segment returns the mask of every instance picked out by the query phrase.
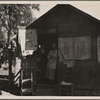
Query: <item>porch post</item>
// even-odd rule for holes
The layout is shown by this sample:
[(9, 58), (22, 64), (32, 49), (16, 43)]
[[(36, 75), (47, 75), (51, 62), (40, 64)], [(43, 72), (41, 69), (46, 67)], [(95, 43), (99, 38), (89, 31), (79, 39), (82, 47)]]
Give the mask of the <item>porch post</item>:
[(57, 80), (58, 81), (57, 77), (58, 65), (59, 60), (58, 57), (58, 26), (56, 30), (57, 42), (57, 59), (56, 72), (56, 77), (55, 75), (56, 82), (57, 86), (58, 84)]
[(12, 81), (12, 42), (11, 44), (11, 48), (9, 50), (9, 82), (10, 94), (12, 91), (12, 84), (13, 86)]
[(37, 31), (36, 29), (37, 40), (37, 44), (35, 45), (36, 47), (35, 60), (35, 69), (34, 72), (35, 70), (34, 79), (34, 84), (37, 84), (37, 57), (38, 45), (38, 38)]

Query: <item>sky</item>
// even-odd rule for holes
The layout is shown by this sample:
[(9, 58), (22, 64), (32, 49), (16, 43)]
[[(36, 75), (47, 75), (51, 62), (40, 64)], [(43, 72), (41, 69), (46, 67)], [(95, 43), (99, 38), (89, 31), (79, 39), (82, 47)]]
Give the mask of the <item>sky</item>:
[(58, 0), (55, 1), (51, 0), (51, 1), (48, 0), (46, 1), (47, 0), (43, 1), (39, 0), (41, 1), (36, 0), (32, 1), (20, 1), (22, 0), (18, 1), (14, 0), (16, 1), (11, 0), (13, 1), (9, 1), (3, 0), (5, 1), (0, 1), (0, 4), (10, 4), (8, 3), (15, 4), (40, 4), (40, 11), (36, 11), (32, 14), (34, 15), (38, 18), (41, 16), (53, 7), (58, 4), (70, 4), (75, 7), (87, 13), (100, 20), (100, 1), (83, 1), (85, 0), (81, 1), (82, 0), (78, 1), (73, 0), (75, 1), (72, 1), (70, 0), (66, 1), (68, 0), (64, 1), (62, 0), (56, 1)]
[[(70, 4), (75, 7), (87, 13), (100, 20), (100, 1), (54, 1), (56, 2), (50, 1), (46, 1), (44, 2), (39, 2), (40, 6), (40, 11), (36, 11), (35, 10), (34, 15), (38, 18), (41, 16), (53, 7), (58, 4)], [(38, 3), (37, 1), (36, 3)]]

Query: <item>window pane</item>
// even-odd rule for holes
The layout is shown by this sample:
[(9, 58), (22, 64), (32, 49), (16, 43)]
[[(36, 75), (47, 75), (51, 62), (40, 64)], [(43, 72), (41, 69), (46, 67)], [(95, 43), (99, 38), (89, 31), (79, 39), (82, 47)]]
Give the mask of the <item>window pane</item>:
[(34, 30), (30, 29), (26, 31), (26, 40), (25, 49), (28, 50), (36, 50), (37, 42), (37, 36), (36, 31), (37, 30), (33, 29)]
[(91, 37), (82, 36), (84, 37), (80, 37), (68, 38), (59, 38), (58, 41), (58, 47), (60, 48), (61, 52), (64, 56), (66, 60), (73, 59), (82, 60), (86, 59), (90, 59), (91, 57)]
[(83, 60), (86, 59), (90, 59), (91, 57), (91, 37), (88, 37), (84, 36), (82, 37), (76, 37), (74, 38), (75, 48), (75, 59)]
[(70, 59), (74, 59), (74, 49), (73, 38), (59, 38), (58, 41), (58, 48), (60, 48), (61, 52), (64, 56), (66, 60)]

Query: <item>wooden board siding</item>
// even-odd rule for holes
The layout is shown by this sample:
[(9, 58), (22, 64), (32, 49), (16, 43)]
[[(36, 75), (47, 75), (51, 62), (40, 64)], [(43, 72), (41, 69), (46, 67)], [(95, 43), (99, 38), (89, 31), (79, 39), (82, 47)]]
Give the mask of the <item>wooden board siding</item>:
[(90, 87), (92, 88), (95, 87), (99, 86), (100, 82), (99, 71), (100, 68), (98, 67), (97, 66), (97, 65), (94, 61), (90, 60), (91, 61), (88, 60), (86, 61), (76, 61), (74, 71), (74, 82), (77, 86)]
[[(90, 44), (88, 45), (87, 46), (88, 50), (89, 48), (89, 53), (86, 55), (90, 54), (89, 56), (91, 57), (88, 59), (84, 58), (84, 54), (83, 57), (82, 55), (80, 59), (78, 58), (79, 59), (72, 58), (75, 60), (75, 64), (73, 68), (72, 68), (73, 70), (69, 72), (67, 72), (67, 68), (68, 70), (67, 66), (62, 68), (61, 68), (59, 72), (61, 76), (57, 75), (60, 77), (59, 78), (61, 81), (64, 77), (64, 80), (68, 82), (68, 81), (72, 81), (73, 79), (73, 83), (77, 86), (87, 87), (88, 86), (92, 88), (95, 87), (99, 86), (100, 83), (99, 78), (100, 78), (99, 75), (99, 71), (100, 69), (98, 64), (97, 66), (97, 38), (95, 37), (91, 37), (90, 42), (89, 41), (85, 43), (89, 44), (88, 43)], [(80, 54), (78, 50), (77, 52), (79, 53), (77, 54), (76, 52), (77, 57), (78, 56), (80, 55), (77, 55)], [(60, 78), (62, 76), (63, 74), (63, 78)], [(80, 43), (78, 40), (77, 43)], [(72, 52), (75, 52), (75, 48), (74, 51)], [(88, 37), (87, 39), (89, 40)], [(59, 65), (58, 67), (60, 68)], [(62, 69), (65, 68), (64, 70)], [(74, 38), (76, 38), (75, 36)], [(79, 38), (78, 36), (77, 38)], [(70, 54), (69, 52), (68, 54)], [(75, 41), (74, 42), (75, 44)]]
[(99, 77), (100, 75), (99, 70), (100, 72), (100, 67), (97, 67), (97, 64), (92, 60), (87, 60), (79, 61), (81, 60), (76, 60), (75, 62), (75, 66), (71, 68), (67, 68), (67, 66), (60, 63), (58, 64), (57, 73), (57, 82), (58, 84), (62, 82), (63, 81), (68, 82), (72, 82), (74, 84), (75, 88), (81, 88), (79, 89), (86, 88), (96, 88), (100, 86), (100, 77)]
[(95, 24), (90, 22), (77, 22), (79, 21), (75, 22), (73, 20), (73, 22), (65, 24), (59, 24), (58, 29), (58, 33), (59, 35), (57, 36), (62, 37), (72, 37), (85, 36), (97, 36), (98, 34), (99, 32), (100, 34), (100, 30), (97, 29), (100, 27), (100, 26), (95, 26)]

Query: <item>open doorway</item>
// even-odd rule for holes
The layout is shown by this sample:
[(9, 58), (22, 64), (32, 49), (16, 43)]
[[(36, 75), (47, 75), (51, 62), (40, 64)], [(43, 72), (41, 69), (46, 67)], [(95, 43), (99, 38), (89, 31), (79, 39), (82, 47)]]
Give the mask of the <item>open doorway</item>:
[[(47, 84), (51, 85), (52, 83), (52, 81), (46, 77), (47, 71), (48, 59), (48, 55), (50, 51), (51, 49), (52, 51), (52, 44), (56, 44), (56, 45), (57, 46), (57, 36), (56, 34), (41, 34), (39, 35), (38, 36), (38, 48), (37, 52), (38, 50), (37, 55), (37, 76), (36, 74), (37, 78), (37, 84)], [(56, 78), (55, 76), (54, 83), (53, 84), (57, 83), (56, 82)], [(39, 57), (40, 59), (41, 60), (38, 59)], [(56, 49), (58, 48), (56, 47)], [(55, 75), (56, 76), (56, 72)], [(43, 52), (40, 52), (41, 51)]]

